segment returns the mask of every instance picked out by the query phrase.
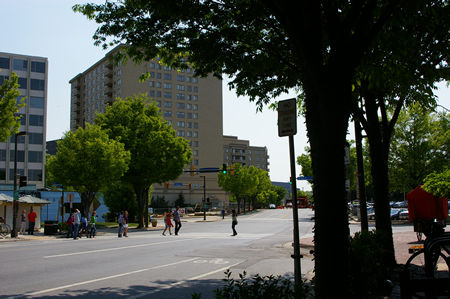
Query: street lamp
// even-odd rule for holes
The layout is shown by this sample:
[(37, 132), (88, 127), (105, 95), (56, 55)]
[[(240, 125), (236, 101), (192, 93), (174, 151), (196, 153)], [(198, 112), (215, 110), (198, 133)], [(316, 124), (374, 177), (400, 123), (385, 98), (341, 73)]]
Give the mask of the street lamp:
[(16, 238), (17, 236), (17, 228), (16, 221), (18, 209), (18, 193), (16, 189), (17, 189), (17, 155), (18, 151), (17, 150), (17, 144), (18, 136), (23, 136), (27, 134), (24, 130), (15, 134), (15, 144), (14, 153), (15, 151), (14, 158), (14, 170), (13, 197), (13, 227), (11, 233), (11, 238)]

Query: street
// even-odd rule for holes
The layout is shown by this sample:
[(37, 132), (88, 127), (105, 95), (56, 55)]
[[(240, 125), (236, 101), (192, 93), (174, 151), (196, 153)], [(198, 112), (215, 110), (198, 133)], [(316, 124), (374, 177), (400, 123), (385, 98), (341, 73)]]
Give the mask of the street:
[[(214, 298), (213, 290), (222, 285), (226, 269), (231, 269), (234, 278), (245, 270), (248, 277), (258, 273), (262, 275), (293, 275), (292, 246), (292, 209), (282, 210), (264, 210), (248, 215), (238, 216), (237, 236), (231, 237), (231, 221), (230, 216), (215, 222), (183, 222), (179, 236), (162, 236), (160, 231), (141, 231), (131, 232), (128, 238), (117, 238), (117, 234), (110, 234), (91, 239), (82, 238), (78, 240), (66, 239), (41, 240), (0, 243), (0, 257), (2, 268), (0, 275), (0, 293), (2, 297), (57, 297), (72, 296), (93, 297), (102, 296), (111, 298), (124, 296), (134, 298), (191, 298), (193, 293), (201, 293), (203, 298)], [(300, 236), (311, 236), (313, 224), (310, 218), (314, 213), (308, 209), (299, 209)], [(311, 270), (313, 266), (310, 255), (302, 259), (302, 275)]]

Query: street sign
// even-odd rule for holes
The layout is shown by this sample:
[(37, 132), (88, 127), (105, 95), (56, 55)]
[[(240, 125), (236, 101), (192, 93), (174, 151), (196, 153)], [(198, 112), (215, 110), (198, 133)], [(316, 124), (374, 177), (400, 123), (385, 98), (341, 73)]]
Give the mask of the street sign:
[(301, 176), (297, 177), (297, 180), (312, 180), (312, 177), (310, 176)]
[(297, 131), (297, 117), (296, 104), (296, 100), (294, 97), (293, 99), (283, 100), (278, 103), (278, 133), (279, 137), (296, 135)]
[(176, 187), (182, 187), (183, 185), (183, 183), (175, 182), (174, 185)]

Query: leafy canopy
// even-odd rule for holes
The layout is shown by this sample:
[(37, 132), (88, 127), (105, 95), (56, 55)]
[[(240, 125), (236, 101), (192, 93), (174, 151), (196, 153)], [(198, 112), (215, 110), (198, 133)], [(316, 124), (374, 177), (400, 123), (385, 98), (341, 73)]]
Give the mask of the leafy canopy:
[(12, 134), (17, 133), (20, 127), (20, 116), (15, 115), (19, 110), (19, 108), (25, 106), (23, 99), (18, 103), (17, 98), (21, 95), (19, 90), (18, 77), (15, 73), (11, 73), (11, 80), (5, 79), (0, 87), (0, 142), (6, 141), (8, 137)]

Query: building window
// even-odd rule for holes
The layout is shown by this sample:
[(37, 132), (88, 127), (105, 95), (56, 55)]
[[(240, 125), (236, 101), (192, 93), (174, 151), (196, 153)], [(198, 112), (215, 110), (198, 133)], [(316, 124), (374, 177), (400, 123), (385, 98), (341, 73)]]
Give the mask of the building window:
[(198, 96), (196, 95), (193, 96), (193, 101), (198, 101)]
[(185, 89), (185, 86), (183, 85), (177, 84), (176, 86), (177, 90), (182, 91), (186, 90)]
[(198, 123), (195, 122), (194, 124), (194, 128), (196, 128), (197, 130), (198, 126)]
[(28, 172), (28, 180), (31, 181), (42, 181), (42, 170), (38, 169), (29, 169)]
[(149, 91), (149, 95), (150, 97), (154, 97), (155, 93), (155, 92), (156, 91), (153, 90)]
[(30, 89), (33, 90), (39, 90), (43, 91), (44, 90), (45, 80), (35, 79), (30, 79)]
[(164, 83), (164, 89), (171, 89), (172, 88), (172, 84), (170, 83)]
[(164, 101), (164, 107), (171, 108), (172, 106), (172, 102), (170, 101)]
[(25, 114), (21, 114), (17, 113), (17, 114), (14, 115), (18, 117), (19, 117), (20, 123), (21, 125), (25, 126), (26, 124), (26, 116)]
[(27, 67), (28, 63), (27, 60), (19, 59), (13, 59), (13, 70), (23, 71), (27, 71)]
[(194, 92), (198, 92), (198, 87), (196, 86), (194, 86), (193, 89)]
[(6, 170), (4, 169), (0, 169), (0, 180), (6, 180)]
[(183, 121), (178, 121), (177, 124), (178, 127), (180, 127), (184, 128), (185, 126), (185, 122)]
[(0, 161), (6, 161), (6, 150), (2, 149), (0, 151)]
[(186, 109), (191, 110), (192, 108), (192, 106), (189, 102), (186, 107)]
[(186, 82), (191, 82), (191, 77), (187, 76), (186, 78)]
[(197, 83), (198, 82), (198, 78), (194, 77), (193, 76), (192, 81), (193, 83)]
[(185, 99), (185, 95), (183, 94), (177, 93), (176, 95), (178, 100), (184, 100)]
[(184, 109), (185, 108), (185, 104), (183, 103), (177, 103), (177, 108), (180, 109)]
[(171, 92), (164, 92), (164, 98), (170, 98), (171, 100), (172, 96)]
[(149, 64), (149, 68), (152, 69), (156, 68), (155, 67), (155, 63), (151, 62)]
[(185, 135), (184, 131), (178, 130), (177, 132), (177, 136), (180, 137), (184, 137)]
[[(18, 162), (24, 162), (25, 160), (25, 152), (23, 151), (18, 150), (17, 161)], [(14, 160), (15, 152), (14, 150), (10, 150), (10, 161), (13, 162)]]
[(155, 87), (155, 81), (149, 81), (149, 86), (151, 87)]
[(162, 98), (161, 97), (161, 91), (156, 91), (156, 97)]
[(194, 147), (198, 147), (199, 146), (199, 142), (197, 141), (193, 141), (193, 145)]
[(188, 119), (192, 119), (192, 113), (188, 112), (187, 114), (186, 112), (186, 118)]
[(198, 131), (194, 131), (193, 133), (193, 137), (196, 138), (198, 137)]
[[(10, 169), (9, 172), (9, 176), (10, 180), (13, 180), (14, 178), (14, 169)], [(19, 175), (23, 176), (25, 174), (24, 169), (17, 169), (17, 175)], [(28, 179), (29, 181), (29, 178)]]
[(43, 109), (44, 107), (44, 98), (42, 97), (36, 97), (30, 96), (29, 99), (29, 104), (30, 108), (39, 108)]
[(156, 87), (159, 88), (161, 88), (162, 87), (161, 82), (157, 81), (156, 83)]
[(42, 145), (43, 143), (43, 134), (41, 133), (30, 133), (28, 134), (29, 138), (29, 144), (38, 144)]
[(192, 90), (192, 86), (188, 85), (186, 88), (188, 89), (185, 89), (189, 92), (193, 91)]
[[(25, 136), (17, 136), (17, 142), (18, 144), (22, 144), (25, 143)], [(10, 141), (13, 145), (15, 141), (15, 135), (14, 134), (10, 137)]]
[(199, 165), (199, 162), (196, 158), (194, 161), (194, 165), (197, 166)]
[(172, 112), (170, 111), (166, 111), (168, 110), (164, 111), (164, 117), (172, 117)]
[(184, 118), (185, 117), (185, 113), (183, 112), (177, 112), (177, 117), (180, 118)]
[(162, 74), (158, 72), (156, 75), (157, 80), (158, 79), (161, 79), (162, 78)]
[(198, 110), (198, 105), (196, 104), (193, 105), (193, 110)]
[(192, 100), (192, 96), (190, 95), (188, 95), (187, 98), (188, 101), (191, 101)]
[(19, 88), (22, 89), (27, 89), (27, 78), (23, 78), (19, 77), (18, 80)]
[(31, 72), (44, 73), (45, 73), (45, 64), (44, 62), (32, 61), (31, 62)]
[(192, 137), (192, 131), (187, 131), (187, 137)]
[(0, 69), (10, 69), (10, 59), (5, 57), (0, 57)]
[(42, 156), (42, 151), (28, 151), (28, 162), (39, 163), (41, 163), (43, 161)]
[(192, 123), (191, 122), (187, 122), (187, 128), (192, 128)]
[(38, 126), (42, 127), (44, 124), (44, 116), (42, 115), (34, 115), (30, 114), (29, 117), (29, 125), (32, 126)]
[(186, 81), (185, 80), (185, 79), (184, 75), (177, 75), (177, 81), (182, 82)]
[(194, 152), (193, 150), (194, 156), (198, 156), (198, 150), (194, 150)]
[(157, 107), (161, 107), (161, 101), (156, 101), (157, 105)]
[(9, 76), (0, 76), (0, 84), (1, 86), (4, 82), (4, 80), (9, 80)]
[(193, 113), (193, 117), (194, 119), (198, 119), (198, 114), (197, 113)]
[(172, 80), (172, 75), (169, 73), (164, 73), (164, 80)]

